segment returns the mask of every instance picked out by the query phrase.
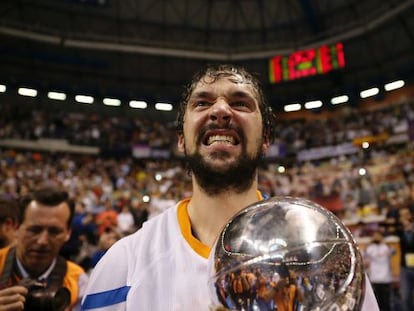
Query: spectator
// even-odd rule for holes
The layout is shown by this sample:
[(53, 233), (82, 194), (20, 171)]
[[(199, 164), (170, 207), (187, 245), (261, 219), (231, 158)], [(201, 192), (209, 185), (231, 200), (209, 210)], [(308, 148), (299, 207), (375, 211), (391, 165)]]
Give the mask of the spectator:
[(70, 226), (74, 211), (69, 199), (67, 192), (56, 188), (41, 188), (23, 197), (20, 204), (19, 219), (19, 225), (15, 246), (9, 246), (0, 250), (1, 275), (0, 298), (0, 309), (7, 310), (20, 310), (27, 309), (32, 310), (30, 303), (34, 301), (28, 297), (28, 289), (23, 285), (33, 281), (38, 286), (47, 287), (50, 291), (57, 287), (62, 292), (67, 293), (66, 300), (61, 301), (64, 305), (75, 310), (79, 309), (79, 303), (83, 295), (88, 278), (83, 269), (74, 263), (59, 257), (59, 252), (65, 242), (69, 240), (70, 234)]
[(391, 310), (391, 298), (393, 277), (391, 267), (391, 257), (395, 254), (395, 250), (386, 244), (383, 239), (383, 232), (379, 229), (373, 233), (371, 242), (367, 247), (364, 253), (364, 259), (367, 270), (367, 273), (373, 286), (374, 292), (379, 304), (381, 311), (387, 311)]
[(13, 199), (0, 199), (0, 248), (3, 248), (14, 243), (16, 230), (17, 230), (18, 218), (18, 209), (17, 202)]
[(91, 268), (94, 268), (98, 262), (105, 254), (108, 250), (115, 242), (119, 240), (120, 236), (119, 235), (115, 230), (108, 228), (107, 230), (100, 235), (97, 247), (93, 252), (91, 258)]
[(114, 209), (112, 203), (110, 199), (106, 199), (104, 203), (104, 210), (98, 213), (96, 217), (96, 223), (98, 226), (98, 236), (101, 236), (106, 230), (111, 229), (117, 228), (118, 223), (117, 216), (118, 218), (118, 214)]
[(78, 236), (79, 244), (79, 249), (77, 253), (73, 258), (72, 256), (72, 260), (80, 265), (87, 273), (93, 268), (92, 259), (95, 254), (97, 250), (97, 246), (91, 241), (89, 236), (83, 233)]
[(127, 235), (133, 232), (135, 225), (133, 214), (131, 213), (130, 208), (127, 204), (125, 204), (121, 207), (121, 211), (118, 215), (117, 220), (118, 226), (117, 228), (119, 233), (123, 235)]
[(399, 224), (397, 232), (400, 240), (401, 256), (400, 286), (400, 290), (403, 307), (403, 311), (410, 311), (414, 310), (413, 292), (414, 290), (414, 226), (412, 213), (409, 208), (401, 208), (399, 212)]
[(148, 220), (148, 214), (149, 216), (148, 207), (148, 203), (141, 202), (139, 199), (135, 198), (134, 197), (131, 201), (131, 212), (134, 218), (134, 223), (136, 228), (139, 229), (141, 228), (144, 222)]

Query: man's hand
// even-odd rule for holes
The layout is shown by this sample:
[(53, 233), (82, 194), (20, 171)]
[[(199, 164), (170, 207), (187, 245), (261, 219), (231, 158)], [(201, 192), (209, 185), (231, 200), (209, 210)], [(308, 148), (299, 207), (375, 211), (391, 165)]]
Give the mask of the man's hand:
[(24, 305), (26, 298), (27, 293), (28, 291), (26, 287), (22, 286), (11, 286), (13, 287), (9, 287), (2, 289), (0, 289), (0, 311), (19, 311), (24, 309)]

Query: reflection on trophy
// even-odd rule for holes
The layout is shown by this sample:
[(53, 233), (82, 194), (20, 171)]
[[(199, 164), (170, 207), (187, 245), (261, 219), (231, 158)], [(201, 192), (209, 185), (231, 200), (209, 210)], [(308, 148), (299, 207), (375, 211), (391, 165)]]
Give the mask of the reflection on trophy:
[(273, 198), (250, 205), (237, 214), (225, 227), (218, 238), (210, 258), (210, 265), (212, 276), (209, 282), (213, 310), (259, 310), (263, 311), (278, 310), (359, 310), (362, 304), (365, 283), (362, 259), (351, 233), (334, 214), (313, 202), (299, 198), (287, 197), (273, 197)]

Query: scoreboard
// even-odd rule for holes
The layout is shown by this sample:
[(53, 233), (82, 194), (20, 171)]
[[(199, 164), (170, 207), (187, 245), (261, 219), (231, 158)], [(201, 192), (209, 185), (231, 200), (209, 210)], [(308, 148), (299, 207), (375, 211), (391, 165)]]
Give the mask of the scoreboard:
[(345, 60), (342, 42), (330, 45), (324, 45), (317, 48), (307, 49), (309, 50), (296, 51), (287, 56), (274, 56), (269, 62), (269, 78), (271, 83), (276, 83), (293, 80), (314, 75), (327, 73), (333, 70), (345, 67)]

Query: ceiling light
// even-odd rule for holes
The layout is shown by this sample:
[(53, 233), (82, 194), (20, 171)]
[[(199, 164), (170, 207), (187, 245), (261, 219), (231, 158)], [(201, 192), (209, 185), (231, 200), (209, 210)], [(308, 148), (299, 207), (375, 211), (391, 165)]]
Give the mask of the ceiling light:
[(6, 92), (6, 86), (1, 84), (0, 85), (0, 93)]
[(18, 89), (18, 94), (23, 96), (36, 97), (38, 92), (36, 89), (26, 88), (23, 87)]
[(301, 105), (297, 103), (293, 104), (289, 104), (284, 106), (284, 111), (286, 112), (290, 112), (297, 111), (301, 109)]
[(388, 91), (394, 90), (403, 87), (405, 84), (406, 83), (402, 80), (396, 80), (398, 81), (394, 81), (386, 84), (385, 83), (384, 88), (387, 92)]
[(92, 104), (94, 100), (95, 99), (91, 96), (85, 95), (76, 95), (75, 97), (75, 101), (80, 102), (78, 103)]
[(319, 108), (323, 105), (322, 101), (318, 100), (314, 100), (316, 101), (310, 101), (305, 103), (305, 108), (308, 109), (312, 109)]
[(335, 105), (348, 102), (349, 98), (347, 95), (340, 95), (342, 96), (338, 96), (331, 99), (331, 104)]
[(65, 93), (52, 91), (50, 93), (49, 91), (47, 95), (48, 97), (49, 98), (54, 100), (58, 100), (62, 101), (66, 99), (66, 95)]
[(164, 103), (160, 102), (155, 104), (155, 108), (156, 110), (167, 111), (171, 111), (173, 108), (172, 104), (168, 103)]
[(129, 103), (129, 105), (131, 108), (146, 109), (147, 107), (147, 103), (145, 101), (131, 100)]
[(377, 95), (379, 93), (379, 89), (375, 87), (376, 88), (372, 88), (364, 90), (360, 92), (360, 96), (361, 98), (365, 98)]
[(119, 106), (121, 105), (121, 101), (119, 99), (109, 98), (104, 98), (103, 101), (104, 104), (108, 106)]

